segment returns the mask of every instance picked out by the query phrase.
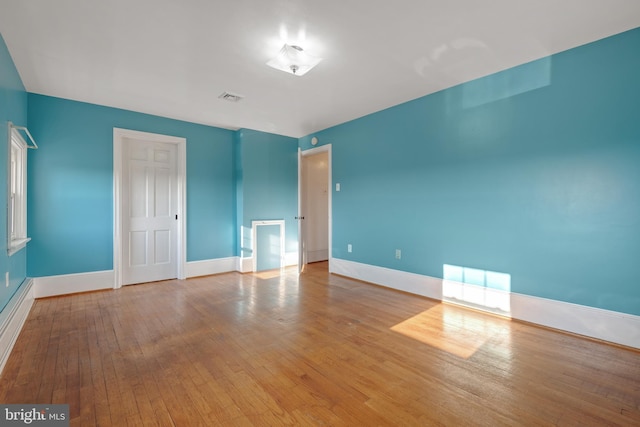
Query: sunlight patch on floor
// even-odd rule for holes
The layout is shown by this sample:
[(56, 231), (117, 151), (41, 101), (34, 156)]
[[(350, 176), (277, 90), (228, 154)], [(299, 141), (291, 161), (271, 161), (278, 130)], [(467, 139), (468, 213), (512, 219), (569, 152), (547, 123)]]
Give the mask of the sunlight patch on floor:
[(468, 359), (495, 334), (497, 329), (496, 320), (479, 313), (442, 304), (434, 307), (393, 326), (391, 330), (462, 358)]
[(274, 278), (279, 277), (283, 274), (283, 269), (274, 269), (272, 270), (268, 270), (256, 272), (253, 274), (257, 277), (261, 279), (270, 279)]

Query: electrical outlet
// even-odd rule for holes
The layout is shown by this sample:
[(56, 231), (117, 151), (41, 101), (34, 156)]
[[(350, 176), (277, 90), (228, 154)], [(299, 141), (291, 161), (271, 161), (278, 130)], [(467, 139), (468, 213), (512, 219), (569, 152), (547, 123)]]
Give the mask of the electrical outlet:
[(9, 274), (8, 270), (5, 275), (5, 281), (6, 287), (9, 287), (10, 283)]
[(348, 244), (347, 246), (347, 250), (350, 254), (352, 251), (352, 244)]
[(401, 251), (400, 249), (396, 249), (395, 252), (395, 258), (397, 259), (401, 259)]

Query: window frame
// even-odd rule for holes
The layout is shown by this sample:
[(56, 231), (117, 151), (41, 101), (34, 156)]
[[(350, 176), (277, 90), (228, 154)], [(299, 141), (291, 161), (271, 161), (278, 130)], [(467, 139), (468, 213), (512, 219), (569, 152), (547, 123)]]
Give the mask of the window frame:
[(7, 254), (10, 256), (24, 248), (31, 238), (27, 237), (27, 155), (29, 146), (17, 129), (12, 124), (9, 127), (7, 170), (8, 177), (7, 182)]

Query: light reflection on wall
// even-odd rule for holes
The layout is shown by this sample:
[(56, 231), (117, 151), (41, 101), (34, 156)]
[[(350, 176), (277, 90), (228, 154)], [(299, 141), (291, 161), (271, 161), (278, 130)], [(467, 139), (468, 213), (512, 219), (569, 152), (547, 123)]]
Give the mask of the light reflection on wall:
[(510, 274), (452, 265), (443, 264), (443, 300), (465, 305), (503, 315), (510, 315), (510, 300), (511, 278)]
[(282, 244), (281, 227), (277, 224), (255, 224), (256, 230), (255, 234), (256, 240), (254, 244), (255, 251), (254, 252), (256, 271), (272, 270), (284, 267), (283, 250)]
[(502, 72), (492, 74), (483, 78), (474, 80), (467, 83), (463, 86), (463, 95), (462, 104), (464, 108), (471, 108), (517, 95), (547, 86), (551, 84), (552, 61), (550, 57), (545, 57), (519, 66), (508, 73)]
[(253, 254), (252, 231), (251, 227), (243, 226), (241, 228), (240, 244), (241, 252), (241, 257), (245, 258), (247, 257), (251, 257)]
[[(455, 105), (465, 109), (472, 108), (551, 85), (552, 73), (552, 58), (544, 47), (536, 40), (521, 40), (524, 49), (529, 52), (530, 59), (538, 57), (539, 59), (529, 61), (515, 67), (505, 62), (503, 56), (499, 54), (491, 44), (477, 38), (461, 37), (434, 47), (427, 53), (414, 60), (414, 70), (421, 77), (442, 87), (451, 87), (462, 84), (462, 97)], [(495, 72), (495, 70), (508, 70), (508, 72)]]

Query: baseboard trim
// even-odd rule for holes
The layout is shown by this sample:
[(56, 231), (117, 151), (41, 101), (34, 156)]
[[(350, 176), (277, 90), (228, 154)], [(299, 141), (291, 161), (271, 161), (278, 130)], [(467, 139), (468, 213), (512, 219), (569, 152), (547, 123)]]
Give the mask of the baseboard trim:
[(237, 271), (238, 257), (228, 257), (226, 258), (222, 258), (187, 262), (186, 271), (187, 278), (204, 276), (236, 271)]
[(285, 261), (285, 267), (288, 267), (293, 266), (298, 264), (299, 258), (298, 252), (286, 252), (285, 254), (285, 258), (284, 263)]
[(0, 376), (2, 372), (20, 332), (27, 318), (34, 300), (33, 283), (33, 279), (27, 278), (4, 309), (0, 314)]
[(34, 294), (35, 298), (40, 298), (85, 292), (106, 289), (113, 289), (114, 285), (114, 270), (108, 270), (102, 271), (51, 276), (40, 277), (34, 278)]
[(570, 303), (521, 294), (511, 293), (511, 304), (512, 318), (597, 339), (635, 348), (640, 348), (640, 316)]
[(433, 278), (433, 277), (376, 266), (335, 258), (331, 258), (330, 262), (331, 266), (331, 272), (337, 274), (383, 286), (419, 295), (438, 300), (442, 300), (442, 279)]
[(253, 272), (253, 259), (254, 258), (250, 257), (239, 258), (238, 268), (237, 270), (241, 273), (248, 273)]
[[(511, 318), (528, 322), (609, 342), (634, 348), (640, 348), (640, 316), (543, 298), (515, 293), (510, 293)], [(442, 279), (345, 260), (332, 258), (330, 264), (332, 273), (423, 296), (442, 301)]]
[[(106, 289), (112, 289), (114, 285), (114, 270), (102, 271), (53, 276), (39, 277), (34, 279), (35, 298), (39, 298), (84, 292)], [(186, 277), (192, 277), (203, 276), (233, 271), (237, 271), (237, 261), (238, 257), (225, 258), (188, 262), (186, 266)]]
[(327, 249), (322, 250), (312, 251), (307, 251), (307, 253), (306, 257), (307, 263), (311, 263), (325, 261), (329, 258)]

